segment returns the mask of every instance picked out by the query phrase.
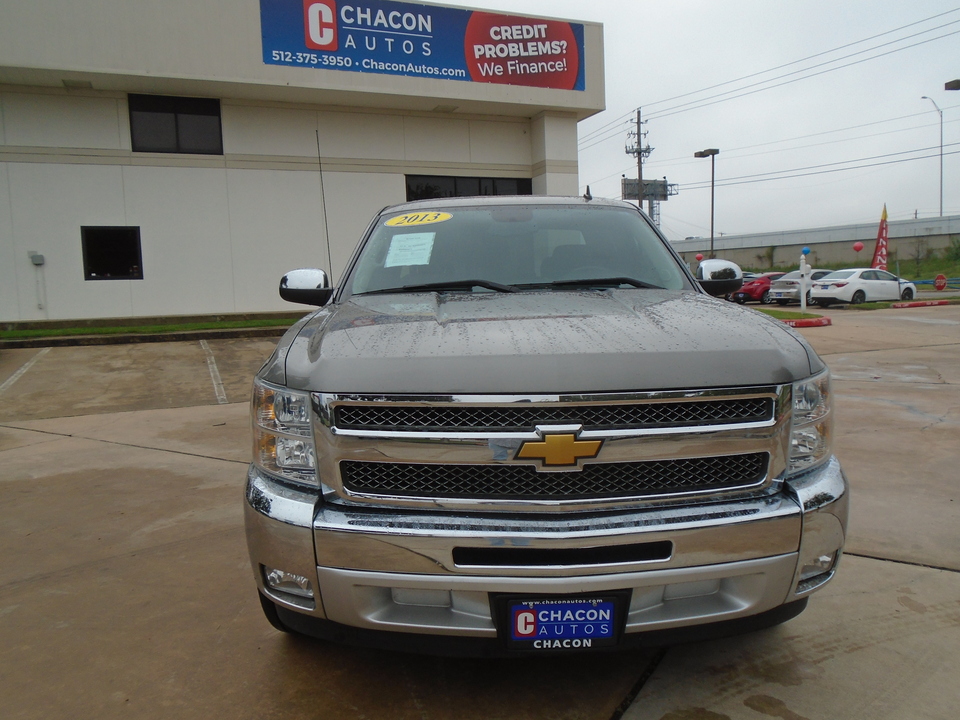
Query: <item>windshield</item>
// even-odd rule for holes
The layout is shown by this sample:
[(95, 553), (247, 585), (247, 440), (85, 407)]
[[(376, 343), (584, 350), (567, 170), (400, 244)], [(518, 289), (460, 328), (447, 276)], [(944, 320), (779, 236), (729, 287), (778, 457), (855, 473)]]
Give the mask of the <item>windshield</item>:
[(442, 210), (385, 214), (368, 239), (344, 286), (346, 294), (412, 290), (453, 290), (465, 292), (489, 292), (544, 288), (567, 289), (593, 285), (605, 287), (656, 287), (677, 290), (691, 287), (675, 258), (636, 211), (607, 206), (586, 207), (562, 205), (485, 205), (446, 208)]
[(840, 271), (832, 272), (819, 279), (822, 281), (836, 280), (845, 279), (850, 277), (857, 271), (849, 270), (844, 270)]

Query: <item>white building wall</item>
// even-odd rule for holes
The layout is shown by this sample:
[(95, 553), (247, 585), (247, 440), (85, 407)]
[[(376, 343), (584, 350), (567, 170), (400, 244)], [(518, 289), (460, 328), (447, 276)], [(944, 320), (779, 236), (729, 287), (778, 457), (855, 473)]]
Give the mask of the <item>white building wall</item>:
[(230, 261), (233, 280), (231, 312), (259, 312), (265, 309), (290, 308), (277, 296), (277, 286), (283, 273), (297, 267), (327, 267), (326, 240), (320, 195), (319, 173), (278, 170), (258, 170), (230, 169), (227, 173), (228, 217), (230, 225)]
[[(18, 272), (18, 263), (12, 224), (12, 211), (9, 175), (9, 164), (0, 163), (0, 319), (17, 319), (23, 316), (21, 305)], [(27, 270), (23, 268), (21, 273), (25, 283)], [(0, 131), (2, 131), (2, 116), (0, 116)]]
[[(294, 309), (275, 293), (280, 275), (293, 267), (312, 266), (326, 268), (336, 281), (372, 215), (386, 205), (405, 201), (405, 174), (534, 178), (535, 192), (555, 194), (577, 193), (575, 153), (575, 118), (462, 117), (228, 100), (221, 103), (224, 156), (132, 153), (125, 94), (18, 88), (0, 91), (0, 262), (0, 321), (279, 311)], [(144, 279), (85, 281), (83, 274), (81, 226), (139, 226)], [(32, 265), (27, 251), (43, 253), (47, 262), (39, 271)], [(36, 283), (38, 273), (43, 282), (38, 301)]]
[[(80, 232), (81, 225), (127, 225), (122, 169), (115, 165), (89, 165), (50, 163), (8, 163), (7, 168), (9, 180), (8, 196), (4, 199), (11, 209), (13, 264), (17, 277), (19, 317), (13, 315), (4, 297), (1, 320), (126, 316), (134, 314), (131, 281), (89, 282), (84, 281)], [(44, 255), (45, 263), (39, 272), (46, 290), (39, 309), (35, 286), (36, 271), (28, 255), (31, 250)]]

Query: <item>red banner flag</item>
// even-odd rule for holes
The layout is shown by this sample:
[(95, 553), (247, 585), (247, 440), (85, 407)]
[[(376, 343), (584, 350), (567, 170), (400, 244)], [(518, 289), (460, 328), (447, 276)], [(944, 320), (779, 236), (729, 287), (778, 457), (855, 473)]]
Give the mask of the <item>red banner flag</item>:
[(878, 231), (876, 245), (871, 267), (880, 269), (887, 270), (888, 242), (887, 209), (884, 203), (884, 206)]

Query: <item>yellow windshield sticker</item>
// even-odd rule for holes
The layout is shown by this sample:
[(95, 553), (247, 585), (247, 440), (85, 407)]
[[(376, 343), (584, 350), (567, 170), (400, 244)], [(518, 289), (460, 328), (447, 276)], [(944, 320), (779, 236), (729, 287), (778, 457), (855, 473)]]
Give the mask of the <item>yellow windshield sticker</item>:
[(395, 227), (405, 227), (423, 225), (444, 222), (452, 218), (451, 214), (443, 212), (422, 212), (418, 213), (409, 213), (392, 218), (384, 223), (388, 226)]

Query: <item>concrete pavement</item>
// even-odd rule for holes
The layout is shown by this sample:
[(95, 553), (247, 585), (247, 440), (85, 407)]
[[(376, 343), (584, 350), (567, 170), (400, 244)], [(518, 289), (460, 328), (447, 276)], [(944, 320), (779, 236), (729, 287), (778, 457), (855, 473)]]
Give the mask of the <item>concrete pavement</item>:
[(242, 539), (241, 494), (250, 441), (246, 402), (251, 377), (273, 347), (269, 340), (234, 340), (109, 347), (0, 350), (0, 676), (0, 718), (268, 718), (609, 718), (695, 720), (726, 718), (955, 718), (960, 696), (955, 679), (960, 673), (960, 493), (956, 476), (960, 451), (960, 306), (867, 312), (829, 310), (834, 326), (802, 331), (833, 368), (837, 415), (836, 448), (853, 487), (851, 534), (838, 576), (799, 617), (777, 628), (726, 640), (641, 653), (500, 661), (437, 659), (340, 647), (278, 634), (262, 619)]
[(837, 419), (836, 449), (852, 487), (851, 518), (845, 555), (835, 581), (813, 596), (805, 613), (778, 628), (721, 641), (670, 648), (624, 716), (625, 720), (708, 720), (780, 718), (784, 720), (948, 720), (956, 717), (960, 706), (960, 658), (956, 652), (960, 645), (960, 306), (866, 312), (828, 309), (834, 325), (802, 331), (832, 369)]

